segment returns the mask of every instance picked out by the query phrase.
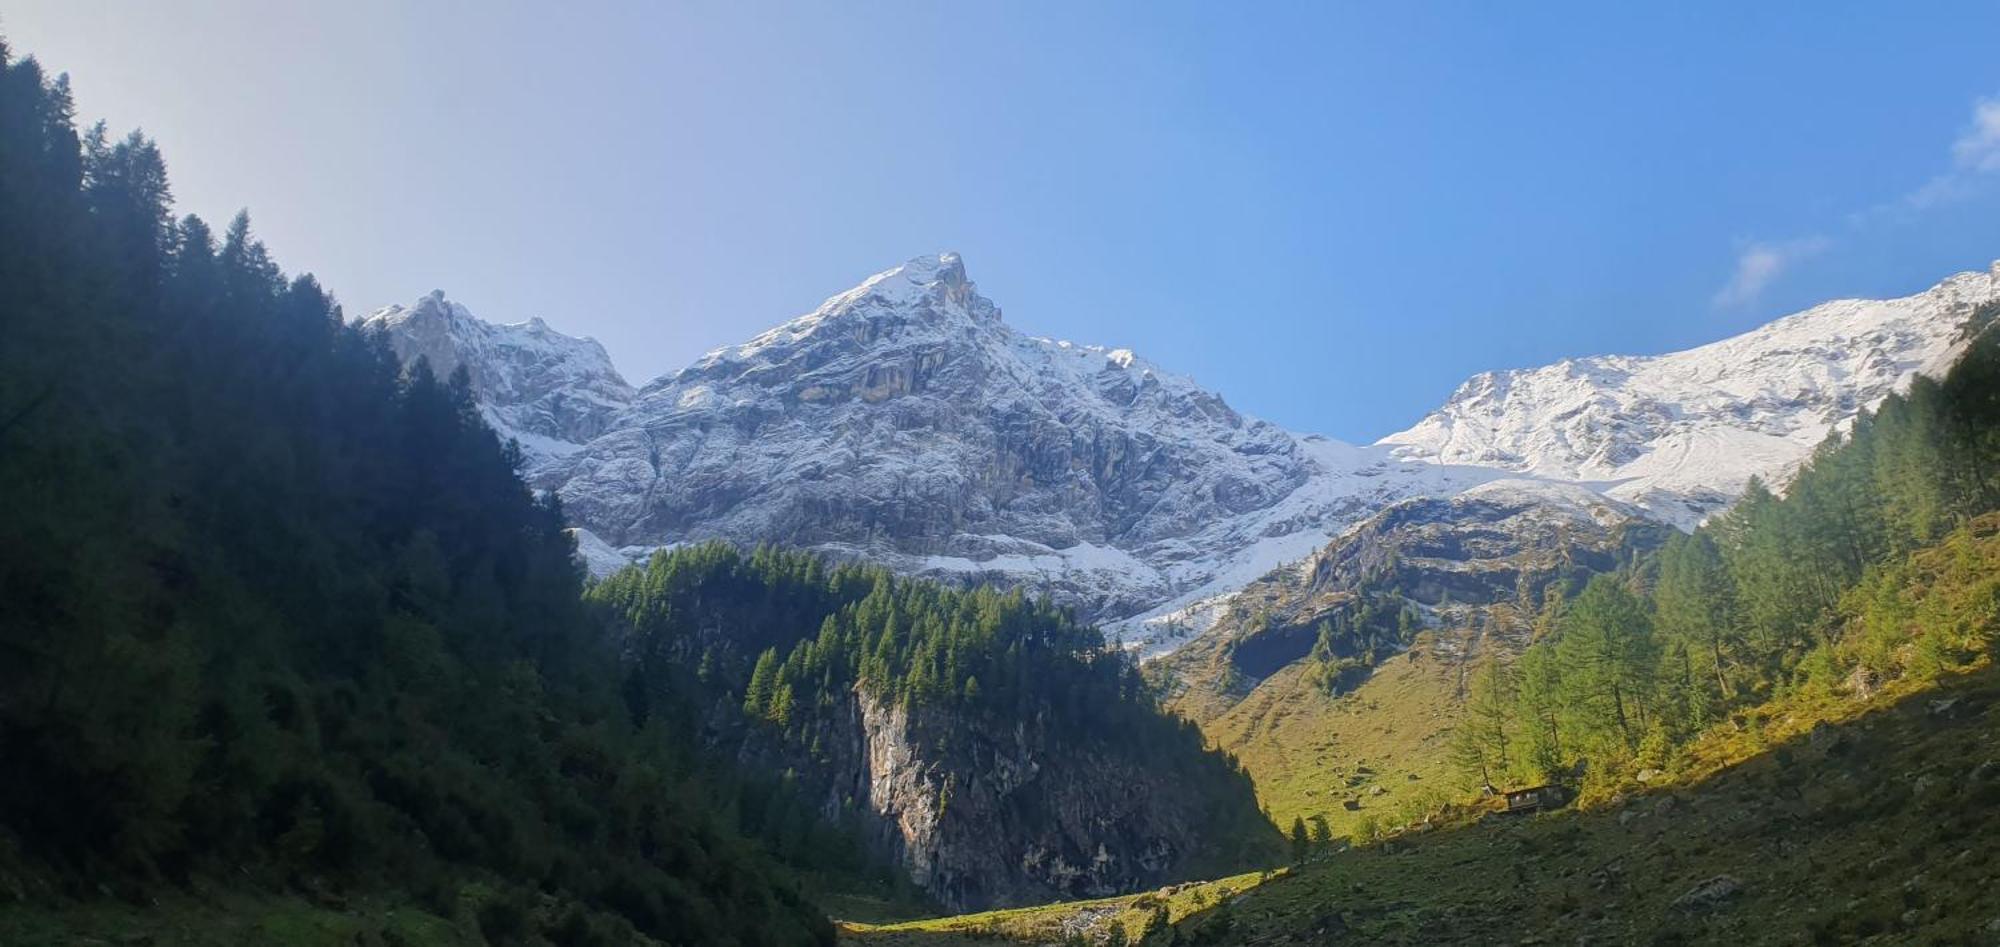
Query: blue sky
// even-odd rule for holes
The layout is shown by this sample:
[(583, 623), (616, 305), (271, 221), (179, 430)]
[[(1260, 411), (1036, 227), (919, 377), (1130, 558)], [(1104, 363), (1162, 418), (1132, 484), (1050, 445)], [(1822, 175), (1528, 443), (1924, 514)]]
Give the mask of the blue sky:
[(81, 115), (148, 130), (166, 149), (182, 209), (221, 219), (243, 206), (286, 267), (316, 271), (354, 314), (441, 287), (490, 320), (535, 316), (602, 340), (635, 383), (794, 315), (873, 272), (920, 253), (954, 248), (1012, 323), (1032, 333), (1130, 348), (1220, 390), (1237, 408), (1301, 429), (1364, 441), (1411, 424), (1470, 373), (1602, 352), (1654, 353), (1711, 341), (1832, 295), (1900, 295), (2000, 257), (2000, 4), (1419, 4), (697, 3), (593, 4), (14, 1), (0, 11), (10, 43), (73, 75)]

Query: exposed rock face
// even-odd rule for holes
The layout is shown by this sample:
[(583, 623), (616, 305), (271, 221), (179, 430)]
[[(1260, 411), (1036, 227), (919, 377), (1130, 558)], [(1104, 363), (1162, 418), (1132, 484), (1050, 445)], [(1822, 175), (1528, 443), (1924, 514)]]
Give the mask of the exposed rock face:
[(1958, 274), (1919, 294), (1892, 300), (1838, 300), (1789, 316), (1734, 338), (1681, 352), (1651, 357), (1608, 356), (1574, 359), (1535, 369), (1480, 373), (1463, 384), (1442, 407), (1406, 431), (1381, 439), (1403, 456), (1488, 466), (1559, 480), (1589, 483), (1687, 529), (1735, 500), (1752, 476), (1783, 482), (1826, 436), (1907, 383), (1917, 373), (1940, 375), (1962, 351), (1961, 327), (1977, 305), (2000, 297), (1999, 262), (1990, 271)]
[(1705, 913), (1719, 909), (1743, 894), (1744, 886), (1740, 881), (1729, 875), (1717, 875), (1701, 882), (1675, 899), (1670, 906), (1670, 910), (1687, 913)]
[[(1225, 659), (1240, 684), (1251, 684), (1308, 655), (1317, 640), (1317, 625), (1362, 607), (1414, 605), (1424, 624), (1465, 623), (1470, 612), (1501, 604), (1532, 613), (1550, 583), (1610, 570), (1637, 553), (1663, 543), (1671, 528), (1645, 517), (1639, 509), (1578, 486), (1527, 480), (1501, 480), (1475, 487), (1451, 497), (1410, 499), (1384, 510), (1296, 566), (1274, 572), (1236, 595), (1205, 640), (1174, 658), (1198, 680), (1209, 680)], [(1359, 648), (1353, 639), (1336, 643), (1335, 657), (1350, 657)]]
[[(1186, 878), (1192, 857), (1213, 841), (1201, 838), (1205, 801), (1166, 783), (1114, 750), (1063, 746), (1031, 723), (1000, 730), (926, 710), (884, 705), (864, 696), (859, 704), (867, 742), (865, 799), (885, 832), (882, 841), (899, 852), (914, 881), (955, 910), (1112, 895)], [(953, 748), (940, 756), (931, 749), (941, 743)]]
[(1540, 590), (1552, 579), (1574, 574), (1610, 571), (1635, 548), (1663, 542), (1666, 531), (1647, 522), (1641, 511), (1577, 486), (1533, 481), (1504, 480), (1482, 485), (1448, 498), (1419, 498), (1394, 505), (1313, 556), (1300, 572), (1300, 590), (1308, 601), (1353, 590), (1370, 581), (1394, 585), (1405, 598), (1432, 608), (1448, 602), (1478, 606), (1512, 600), (1538, 601)]
[(468, 310), (436, 290), (409, 307), (394, 305), (376, 311), (361, 321), (363, 328), (384, 332), (399, 359), (408, 365), (423, 357), (440, 379), (465, 366), (488, 423), (503, 437), (519, 441), (531, 474), (604, 432), (631, 401), (635, 392), (620, 376), (597, 341), (557, 333), (539, 319), (512, 325), (496, 325), (476, 319)]
[[(751, 734), (743, 745), (743, 762), (752, 768), (790, 770), (822, 797), (821, 809), (831, 819), (857, 815), (869, 843), (882, 857), (903, 866), (912, 882), (951, 909), (959, 911), (1115, 895), (1253, 863), (1276, 848), (1246, 780), (1235, 794), (1207, 792), (1159, 767), (1199, 761), (1147, 758), (1133, 747), (1082, 743), (1043, 722), (976, 719), (923, 704), (884, 703), (857, 687), (844, 708), (814, 720), (813, 758), (800, 757), (797, 744), (777, 744)], [(719, 719), (736, 720), (726, 706)]]

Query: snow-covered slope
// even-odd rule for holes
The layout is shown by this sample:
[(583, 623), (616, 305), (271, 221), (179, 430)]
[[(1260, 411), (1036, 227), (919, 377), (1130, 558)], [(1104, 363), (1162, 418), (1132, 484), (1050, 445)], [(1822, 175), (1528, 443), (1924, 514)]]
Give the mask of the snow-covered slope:
[[(1751, 475), (1781, 481), (1827, 433), (1921, 371), (1940, 371), (1954, 356), (1959, 328), (1974, 305), (2000, 296), (2000, 271), (1962, 274), (1905, 300), (1831, 302), (1727, 341), (1667, 356), (1577, 358), (1540, 369), (1480, 374), (1414, 428), (1365, 447), (1289, 432), (1237, 412), (1215, 394), (1128, 352), (1023, 336), (975, 288), (956, 254), (912, 259), (743, 344), (717, 350), (633, 393), (594, 342), (566, 337), (540, 324), (488, 326), (438, 295), (371, 315), (406, 360), (425, 354), (440, 371), (468, 364), (490, 421), (527, 448), (532, 483), (561, 493), (589, 567), (600, 574), (654, 547), (710, 539), (782, 543), (875, 560), (909, 573), (995, 581), (1057, 596), (1147, 653), (1162, 653), (1205, 631), (1240, 590), (1283, 564), (1300, 562), (1371, 516), (1412, 497), (1447, 498), (1501, 479), (1471, 496), (1542, 497), (1552, 515), (1579, 517), (1579, 488), (1616, 500), (1589, 510), (1639, 510), (1686, 528), (1733, 499)], [(1442, 515), (1484, 516), (1495, 504), (1470, 502), (1438, 507)], [(1512, 520), (1459, 527), (1505, 532), (1533, 517)]]
[(1279, 562), (1307, 554), (1339, 529), (1397, 498), (1489, 477), (1489, 473), (1393, 459), (1387, 451), (1298, 436), (1238, 413), (1214, 394), (1127, 352), (1026, 337), (1007, 326), (993, 302), (977, 294), (957, 255), (915, 258), (744, 344), (711, 352), (688, 368), (648, 385), (610, 430), (544, 473), (542, 484), (559, 490), (569, 514), (611, 546), (631, 549), (717, 537), (743, 542), (774, 541), (882, 561), (908, 572), (996, 580), (1052, 592), (1102, 621), (1126, 618), (1246, 582)]
[(1955, 275), (1923, 293), (1893, 300), (1842, 300), (1825, 303), (1736, 337), (1682, 352), (1652, 357), (1606, 356), (1567, 360), (1537, 369), (1481, 373), (1467, 381), (1444, 405), (1412, 428), (1379, 441), (1407, 458), (1489, 466), (1555, 479), (1588, 482), (1686, 528), (1733, 501), (1751, 476), (1782, 480), (1835, 428), (1907, 383), (1916, 373), (1939, 374), (1956, 357), (1959, 328), (1974, 306), (2000, 297), (2000, 263), (1989, 271)]
[(478, 320), (463, 306), (448, 300), (442, 291), (433, 291), (409, 307), (394, 305), (379, 309), (360, 321), (364, 328), (384, 332), (400, 359), (407, 364), (423, 356), (441, 379), (463, 364), (467, 368), (486, 419), (501, 436), (519, 441), (531, 473), (580, 448), (581, 444), (602, 433), (633, 399), (634, 391), (617, 372), (603, 348), (592, 339), (572, 337), (553, 330), (538, 318), (520, 324), (498, 325)]

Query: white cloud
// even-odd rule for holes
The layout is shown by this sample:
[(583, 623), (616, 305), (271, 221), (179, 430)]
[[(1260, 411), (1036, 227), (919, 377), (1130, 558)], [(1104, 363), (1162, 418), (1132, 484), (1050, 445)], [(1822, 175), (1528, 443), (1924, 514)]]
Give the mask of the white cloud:
[(1953, 143), (1953, 158), (1959, 168), (1974, 173), (1986, 173), (2000, 171), (2000, 98), (1987, 98), (1975, 103), (1972, 125)]
[[(1885, 218), (1898, 218), (1966, 199), (1978, 194), (1990, 175), (2000, 174), (2000, 96), (1977, 99), (1973, 104), (1971, 120), (1951, 144), (1951, 167), (1898, 199), (1850, 214), (1847, 219), (1849, 230), (1860, 231)], [(1826, 250), (1833, 241), (1818, 235), (1786, 241), (1747, 243), (1740, 249), (1732, 278), (1711, 299), (1717, 307), (1744, 305), (1754, 301), (1773, 282), (1795, 263)]]
[(1764, 289), (1792, 265), (1824, 250), (1830, 245), (1830, 241), (1821, 235), (1781, 242), (1758, 242), (1747, 244), (1739, 253), (1734, 274), (1730, 281), (1714, 295), (1712, 302), (1718, 306), (1742, 305), (1754, 301)]
[[(1970, 180), (1964, 175), (1954, 173), (1937, 176), (1903, 198), (1902, 205), (1912, 210), (1923, 210), (1960, 200), (1970, 195), (1973, 191)], [(1875, 209), (1860, 217), (1864, 222), (1870, 217), (1879, 216), (1882, 212), (1895, 210), (1897, 205), (1889, 205), (1888, 207)]]
[(1904, 197), (1902, 204), (1911, 209), (1922, 210), (1964, 199), (1975, 193), (1981, 176), (2000, 172), (2000, 97), (1980, 99), (1974, 103), (1972, 120), (1951, 146), (1952, 170), (1935, 177)]

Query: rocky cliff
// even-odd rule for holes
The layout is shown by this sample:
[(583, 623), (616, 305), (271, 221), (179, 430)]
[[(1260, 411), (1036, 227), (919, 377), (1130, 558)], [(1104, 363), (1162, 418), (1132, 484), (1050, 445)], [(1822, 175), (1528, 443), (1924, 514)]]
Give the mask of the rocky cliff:
[[(912, 881), (954, 911), (1107, 896), (1254, 864), (1247, 855), (1275, 836), (1258, 820), (1246, 781), (1241, 798), (1220, 800), (1174, 779), (1172, 760), (1142, 758), (1127, 747), (1075, 740), (1053, 732), (1045, 722), (974, 719), (928, 707), (885, 703), (858, 692), (850, 709), (852, 747), (834, 755), (823, 774), (829, 810), (855, 800), (875, 849), (903, 865)], [(1217, 837), (1215, 806), (1239, 805), (1244, 837)]]
[(1456, 633), (1493, 624), (1509, 624), (1514, 648), (1525, 644), (1525, 623), (1489, 623), (1486, 613), (1498, 605), (1514, 617), (1535, 612), (1551, 585), (1606, 572), (1663, 543), (1670, 530), (1634, 507), (1579, 486), (1530, 480), (1499, 480), (1444, 498), (1415, 498), (1391, 506), (1296, 565), (1272, 573), (1235, 594), (1204, 637), (1167, 660), (1184, 684), (1240, 696), (1265, 678), (1325, 647), (1321, 660), (1346, 661), (1356, 675), (1407, 646), (1417, 632), (1434, 628)]
[(1198, 752), (1199, 739), (1180, 746), (1107, 739), (1043, 712), (1014, 720), (935, 704), (889, 701), (859, 687), (781, 735), (756, 722), (744, 724), (725, 700), (710, 724), (736, 745), (739, 763), (751, 771), (789, 774), (823, 819), (855, 829), (873, 855), (897, 867), (912, 884), (949, 909), (963, 911), (1106, 896), (1271, 864), (1279, 855), (1278, 835), (1259, 812), (1250, 780), (1217, 757)]

